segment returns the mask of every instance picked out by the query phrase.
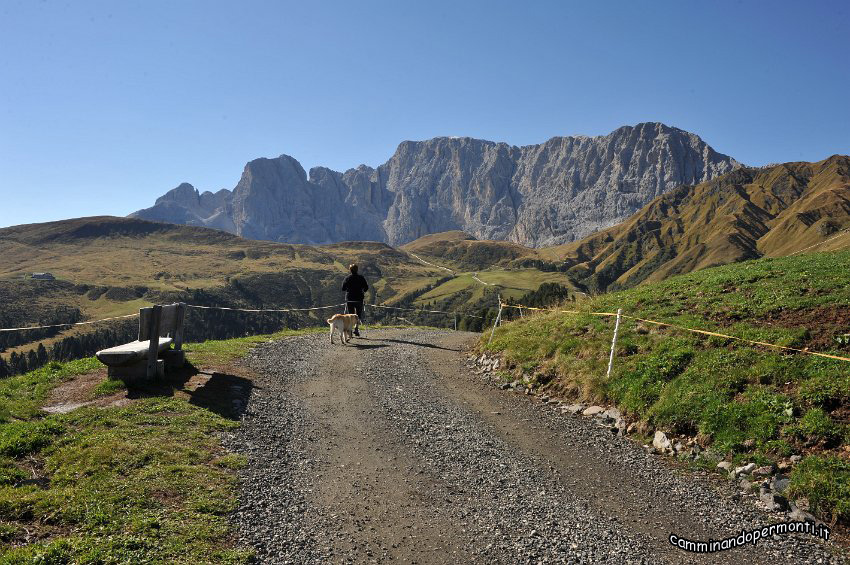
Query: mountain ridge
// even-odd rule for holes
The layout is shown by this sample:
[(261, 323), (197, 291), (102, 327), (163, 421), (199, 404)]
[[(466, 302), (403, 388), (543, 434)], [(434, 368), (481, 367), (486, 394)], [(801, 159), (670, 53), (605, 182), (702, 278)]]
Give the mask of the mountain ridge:
[[(834, 155), (819, 162), (794, 162), (759, 168), (742, 167), (728, 174), (697, 185), (683, 185), (653, 200), (625, 222), (554, 250), (560, 254), (574, 279), (596, 291), (629, 287), (644, 281), (658, 281), (673, 275), (753, 258), (782, 256), (800, 252), (813, 244), (825, 244), (831, 235), (850, 228), (850, 156)], [(837, 241), (818, 250), (845, 248), (850, 243)]]
[(679, 185), (710, 179), (741, 166), (738, 162), (706, 145), (697, 135), (659, 123), (645, 123), (618, 128), (606, 136), (556, 136), (540, 144), (519, 146), (468, 137), (441, 137), (419, 141), (402, 141), (387, 162), (375, 168), (363, 165), (341, 172), (317, 165), (306, 172), (296, 159), (286, 155), (250, 160), (233, 190), (199, 191), (186, 182), (158, 198), (154, 206), (130, 215), (146, 219), (211, 227), (251, 238), (294, 243), (322, 243), (368, 239), (399, 245), (431, 233), (461, 229), (480, 239), (506, 240), (535, 247), (564, 243), (623, 220), (652, 198)]

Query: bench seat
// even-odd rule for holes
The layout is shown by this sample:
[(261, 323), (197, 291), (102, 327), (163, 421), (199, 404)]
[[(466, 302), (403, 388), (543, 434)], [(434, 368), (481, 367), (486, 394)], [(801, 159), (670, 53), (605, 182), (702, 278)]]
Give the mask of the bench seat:
[(183, 337), (183, 324), (186, 306), (183, 302), (167, 305), (155, 305), (139, 309), (139, 328), (137, 340), (96, 352), (97, 359), (108, 366), (108, 378), (113, 379), (121, 379), (127, 384), (137, 384), (148, 383), (165, 376), (166, 365), (169, 369), (179, 369), (185, 365), (185, 355), (182, 349)]
[[(142, 341), (135, 341), (96, 352), (97, 359), (108, 366), (117, 367), (130, 365), (146, 359), (151, 344), (149, 339)], [(159, 337), (158, 352), (162, 352), (169, 348), (173, 340), (171, 337)]]

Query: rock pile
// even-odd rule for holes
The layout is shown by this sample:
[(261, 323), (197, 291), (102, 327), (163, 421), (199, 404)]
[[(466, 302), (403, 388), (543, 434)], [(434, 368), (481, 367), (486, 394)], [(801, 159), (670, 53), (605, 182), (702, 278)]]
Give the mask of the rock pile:
[[(740, 488), (739, 496), (750, 496), (757, 497), (757, 505), (767, 511), (780, 512), (787, 512), (789, 520), (821, 523), (815, 516), (808, 512), (808, 501), (801, 499), (794, 501), (787, 498), (787, 491), (790, 481), (786, 475), (777, 471), (773, 465), (758, 466), (752, 462), (737, 466), (728, 461), (722, 461), (717, 464), (717, 469), (728, 474), (729, 479)], [(794, 463), (798, 462), (801, 458), (795, 456)]]

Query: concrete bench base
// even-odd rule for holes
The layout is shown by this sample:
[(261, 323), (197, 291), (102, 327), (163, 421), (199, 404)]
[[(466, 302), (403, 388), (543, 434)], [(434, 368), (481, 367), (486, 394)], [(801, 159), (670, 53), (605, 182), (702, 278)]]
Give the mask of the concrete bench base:
[[(128, 384), (133, 383), (140, 383), (148, 380), (147, 373), (147, 360), (143, 360), (134, 364), (121, 366), (108, 366), (108, 378), (113, 379), (120, 380)], [(156, 362), (156, 378), (163, 378), (165, 374), (165, 361), (159, 358)]]
[(160, 354), (165, 362), (166, 368), (171, 369), (178, 369), (183, 367), (185, 363), (185, 352), (182, 350), (167, 349)]
[[(142, 358), (132, 363), (126, 363), (119, 365), (108, 365), (108, 377), (111, 379), (117, 379), (127, 382), (140, 382), (146, 380), (147, 364), (146, 353)], [(185, 353), (181, 350), (164, 349), (160, 353), (162, 358), (157, 360), (156, 367), (156, 378), (164, 377), (165, 369), (177, 369), (182, 368), (185, 363)]]

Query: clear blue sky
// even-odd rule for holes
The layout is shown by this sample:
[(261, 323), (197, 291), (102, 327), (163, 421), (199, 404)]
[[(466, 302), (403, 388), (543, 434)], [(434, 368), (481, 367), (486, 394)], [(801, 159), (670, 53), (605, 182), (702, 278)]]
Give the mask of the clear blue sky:
[(202, 190), (234, 187), (247, 160), (287, 153), (309, 168), (321, 164), (341, 171), (361, 163), (377, 165), (389, 158), (400, 140), (464, 134), (521, 145), (541, 142), (555, 135), (607, 133), (621, 125), (656, 120), (694, 132), (718, 150), (748, 164), (821, 159), (836, 153), (850, 154), (850, 12), (848, 2), (704, 2), (691, 0), (606, 2), (431, 1), (258, 2), (64, 1), (0, 0), (0, 226), (98, 214), (123, 215), (152, 204), (155, 198), (185, 180)]

